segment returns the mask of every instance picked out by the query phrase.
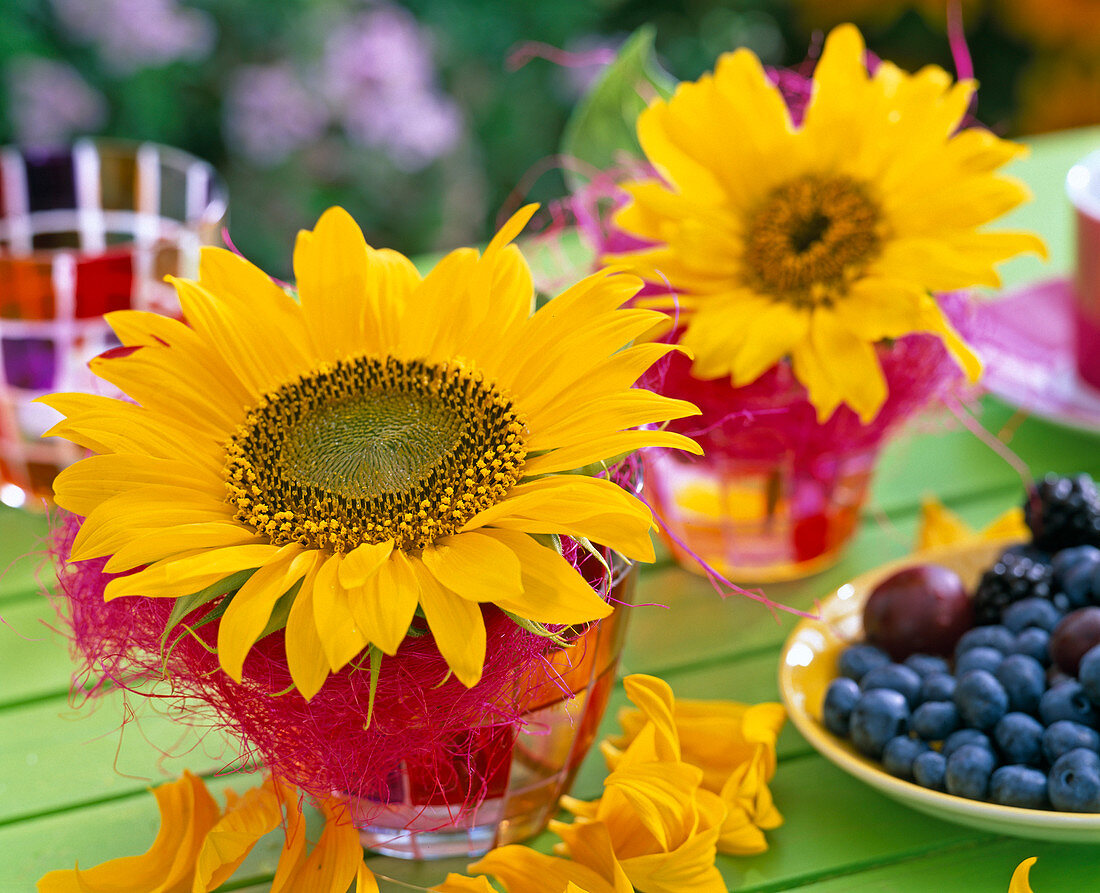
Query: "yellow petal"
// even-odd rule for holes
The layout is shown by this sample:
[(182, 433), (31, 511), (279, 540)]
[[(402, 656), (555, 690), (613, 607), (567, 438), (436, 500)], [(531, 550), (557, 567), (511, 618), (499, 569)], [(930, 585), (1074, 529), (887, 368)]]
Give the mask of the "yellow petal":
[(492, 602), (501, 597), (514, 598), (523, 594), (520, 560), (512, 550), (495, 538), (471, 531), (441, 538), (423, 549), (421, 558), (424, 564), (441, 585), (463, 598), (476, 602)]
[(496, 889), (491, 885), (487, 877), (480, 875), (476, 878), (472, 878), (453, 873), (449, 873), (443, 883), (429, 888), (430, 893), (497, 893)]
[(544, 455), (530, 458), (525, 462), (524, 471), (527, 476), (543, 475), (572, 470), (648, 447), (679, 449), (694, 455), (702, 455), (703, 449), (688, 437), (674, 432), (651, 430), (632, 430), (605, 436), (564, 449), (556, 449)]
[(160, 813), (161, 825), (153, 845), (141, 856), (119, 858), (86, 870), (70, 870), (50, 872), (38, 881), (38, 893), (186, 893), (190, 890), (198, 856), (206, 835), (217, 823), (220, 810), (200, 779), (187, 771), (178, 781), (162, 785), (153, 791)]
[(218, 653), (220, 665), (227, 674), (237, 682), (241, 681), (245, 657), (266, 626), (276, 602), (316, 565), (317, 557), (313, 552), (303, 553), (299, 544), (293, 543), (282, 547), (244, 583), (230, 602), (219, 622), (218, 637)]
[(416, 574), (420, 603), (437, 647), (456, 677), (467, 687), (475, 685), (481, 677), (486, 651), (486, 631), (480, 608), (477, 604), (466, 600), (445, 589), (419, 560), (413, 558), (410, 563)]
[(112, 573), (151, 563), (175, 552), (205, 549), (217, 549), (230, 546), (263, 543), (262, 538), (251, 530), (233, 521), (217, 521), (198, 523), (187, 523), (138, 535), (123, 546), (118, 547), (103, 569)]
[(278, 552), (279, 547), (264, 544), (237, 546), (187, 553), (160, 561), (132, 575), (111, 579), (105, 590), (105, 600), (132, 595), (151, 597), (178, 597), (195, 593), (220, 580), (241, 570), (261, 567)]
[(322, 801), (321, 809), (326, 822), (319, 840), (307, 857), (299, 864), (286, 883), (287, 893), (346, 893), (353, 882), (364, 876), (363, 853), (358, 832), (342, 805)]
[(1037, 861), (1037, 857), (1029, 857), (1021, 862), (1016, 868), (1011, 879), (1008, 893), (1033, 893), (1029, 880), (1030, 869)]
[(362, 544), (351, 551), (339, 566), (339, 582), (348, 589), (361, 586), (388, 560), (393, 549), (394, 543), (391, 539), (375, 544)]
[(198, 856), (193, 890), (198, 893), (214, 890), (234, 873), (260, 838), (279, 825), (282, 819), (282, 811), (271, 780), (267, 780), (263, 785), (250, 789), (230, 807), (209, 832), (204, 840)]
[(308, 701), (319, 691), (329, 674), (330, 667), (316, 627), (313, 608), (313, 589), (317, 573), (316, 569), (312, 569), (306, 576), (290, 610), (285, 631), (285, 643), (288, 666), (295, 685), (302, 697)]
[(614, 609), (590, 587), (572, 565), (554, 550), (540, 544), (526, 534), (506, 530), (484, 529), (483, 533), (502, 542), (518, 556), (523, 572), (523, 594), (516, 598), (497, 597), (494, 601), (500, 608), (536, 622), (569, 625), (582, 623), (609, 616)]
[(330, 669), (336, 673), (365, 648), (369, 642), (364, 630), (357, 625), (350, 606), (348, 590), (338, 581), (339, 568), (343, 560), (342, 555), (337, 554), (330, 557), (319, 567), (313, 588), (313, 600), (314, 622)]
[(478, 861), (467, 867), (470, 872), (489, 874), (497, 878), (509, 893), (562, 893), (570, 883), (574, 883), (588, 893), (618, 893), (607, 880), (603, 878), (593, 869), (570, 860), (543, 854), (524, 846), (510, 845), (493, 849)]
[(349, 589), (349, 604), (356, 623), (370, 642), (379, 647), (385, 654), (393, 655), (405, 638), (419, 602), (420, 584), (410, 561), (403, 552), (397, 550), (360, 586)]
[(314, 356), (319, 359), (331, 361), (359, 352), (373, 352), (376, 326), (368, 324), (368, 247), (359, 226), (343, 208), (331, 207), (322, 214), (313, 231), (300, 233), (294, 250), (294, 268), (304, 321), (308, 330)]

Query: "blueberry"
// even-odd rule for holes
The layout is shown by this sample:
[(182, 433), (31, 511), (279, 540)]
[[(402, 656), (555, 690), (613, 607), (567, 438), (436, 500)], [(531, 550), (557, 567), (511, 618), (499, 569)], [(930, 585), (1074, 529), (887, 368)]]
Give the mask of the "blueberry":
[(874, 667), (891, 663), (891, 659), (884, 651), (870, 644), (860, 643), (848, 647), (841, 652), (838, 663), (840, 674), (859, 682), (866, 673)]
[(991, 752), (977, 745), (964, 745), (952, 753), (946, 760), (945, 787), (949, 793), (971, 799), (981, 800), (986, 798), (992, 773), (996, 765), (996, 758)]
[(956, 678), (948, 673), (931, 673), (923, 679), (919, 697), (921, 702), (936, 701), (949, 701), (953, 700), (956, 684)]
[(1048, 726), (1043, 733), (1042, 747), (1045, 758), (1052, 764), (1065, 753), (1073, 749), (1084, 748), (1100, 752), (1100, 733), (1086, 726), (1067, 720), (1059, 720)]
[(1089, 545), (1083, 545), (1060, 550), (1053, 556), (1052, 563), (1056, 588), (1065, 594), (1072, 608), (1084, 607), (1095, 602), (1097, 575), (1100, 570), (1100, 549)]
[(1046, 725), (1050, 725), (1060, 720), (1069, 720), (1090, 727), (1096, 727), (1098, 717), (1096, 709), (1090, 701), (1080, 683), (1072, 679), (1060, 683), (1049, 689), (1042, 696), (1039, 706), (1039, 716)]
[(1001, 766), (992, 773), (990, 784), (990, 800), (1001, 805), (1035, 809), (1046, 808), (1048, 801), (1047, 791), (1048, 781), (1046, 773), (1031, 767), (1015, 765)]
[(1062, 616), (1074, 609), (1072, 602), (1066, 594), (1061, 592), (1056, 592), (1051, 597), (1051, 604)]
[(880, 758), (886, 743), (891, 739), (906, 732), (909, 716), (909, 708), (904, 694), (890, 689), (875, 689), (863, 693), (852, 709), (850, 720), (850, 737), (857, 750), (868, 756)]
[(960, 677), (973, 670), (984, 670), (990, 673), (995, 673), (1001, 662), (1005, 658), (1005, 654), (998, 650), (987, 646), (977, 646), (960, 654), (956, 661), (955, 673)]
[(913, 761), (912, 772), (914, 780), (923, 787), (938, 791), (945, 791), (946, 760), (942, 754), (933, 750), (928, 750), (918, 755)]
[(865, 674), (860, 681), (860, 689), (865, 692), (875, 689), (887, 689), (899, 692), (904, 695), (909, 705), (913, 706), (917, 703), (921, 685), (921, 677), (913, 670), (901, 664), (892, 663), (874, 667)]
[(1046, 689), (1046, 673), (1042, 665), (1032, 657), (1020, 654), (1006, 656), (994, 674), (1005, 690), (1009, 699), (1009, 710), (1033, 714), (1037, 712), (1041, 698)]
[(953, 732), (957, 730), (960, 724), (957, 707), (950, 701), (927, 701), (916, 708), (913, 712), (910, 719), (910, 729), (924, 741), (941, 741), (945, 739)]
[(1017, 635), (1025, 629), (1034, 627), (1042, 629), (1048, 632), (1052, 631), (1063, 615), (1048, 599), (1033, 597), (1020, 600), (1008, 606), (1003, 613), (1003, 625)]
[(1044, 667), (1049, 666), (1051, 659), (1049, 651), (1049, 644), (1050, 636), (1048, 632), (1034, 627), (1023, 630), (1017, 637), (1012, 647), (1012, 654), (1024, 654), (1037, 660)]
[(1044, 731), (1043, 725), (1033, 717), (1025, 713), (1012, 712), (1005, 715), (995, 726), (993, 732), (993, 739), (1004, 763), (1038, 765), (1042, 755), (1042, 738)]
[(913, 670), (923, 679), (932, 674), (946, 674), (950, 672), (948, 662), (943, 657), (925, 654), (912, 654), (903, 661), (903, 665)]
[(889, 740), (883, 749), (882, 760), (885, 770), (894, 776), (907, 780), (912, 780), (913, 762), (919, 754), (929, 750), (928, 745), (923, 742), (901, 735)]
[(860, 696), (860, 690), (858, 684), (852, 679), (845, 677), (838, 677), (831, 682), (827, 690), (823, 705), (823, 719), (825, 727), (835, 735), (846, 738), (849, 733), (849, 723), (851, 711)]
[(984, 670), (978, 669), (967, 673), (958, 680), (954, 700), (964, 725), (982, 730), (991, 729), (1008, 711), (1008, 696), (1000, 682), (990, 673)]
[(1078, 671), (1078, 679), (1086, 695), (1094, 705), (1100, 707), (1100, 644), (1093, 647), (1082, 656)]
[(1064, 753), (1053, 765), (1048, 776), (1048, 789), (1050, 801), (1054, 808), (1061, 811), (1100, 813), (1100, 755), (1091, 750), (1079, 748)]
[(976, 626), (963, 634), (956, 645), (955, 652), (956, 658), (964, 652), (976, 647), (991, 647), (1006, 654), (1010, 653), (1015, 637), (1006, 627), (1000, 625)]
[(972, 745), (983, 747), (992, 754), (996, 754), (993, 745), (989, 737), (983, 732), (973, 729), (961, 729), (953, 733), (945, 740), (941, 751), (945, 758), (949, 758), (953, 752), (963, 746)]

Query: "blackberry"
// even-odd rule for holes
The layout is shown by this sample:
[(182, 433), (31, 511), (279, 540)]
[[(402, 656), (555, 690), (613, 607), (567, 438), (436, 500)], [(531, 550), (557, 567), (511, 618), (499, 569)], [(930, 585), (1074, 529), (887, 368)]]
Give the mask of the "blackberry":
[(1024, 504), (1025, 520), (1032, 533), (1034, 543), (1038, 548), (1053, 552), (1069, 547), (1088, 544), (1100, 546), (1100, 497), (1093, 479), (1086, 473), (1073, 476), (1046, 475), (1029, 494)]
[(1053, 570), (1049, 564), (1037, 562), (1019, 553), (1005, 552), (992, 567), (984, 572), (976, 588), (973, 599), (976, 621), (978, 625), (998, 624), (1005, 607), (1026, 598), (1040, 598), (1050, 600), (1052, 596)]

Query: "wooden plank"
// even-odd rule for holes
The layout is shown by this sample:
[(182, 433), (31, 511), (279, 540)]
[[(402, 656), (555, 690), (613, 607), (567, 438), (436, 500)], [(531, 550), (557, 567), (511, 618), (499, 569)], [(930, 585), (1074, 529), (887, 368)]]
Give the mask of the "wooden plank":
[(128, 701), (142, 711), (138, 720), (124, 722), (124, 700), (121, 695), (108, 697), (91, 709), (75, 709), (60, 699), (0, 711), (0, 823), (135, 792), (178, 776), (185, 767), (196, 773), (211, 773), (232, 763), (235, 752), (219, 734), (211, 733), (200, 739), (195, 730), (139, 705), (132, 696)]
[(0, 506), (0, 593), (0, 607), (12, 601), (30, 597), (46, 588), (41, 581), (51, 582), (53, 578), (46, 551), (47, 531), (47, 521), (44, 515)]
[[(113, 801), (50, 815), (0, 828), (0, 891), (30, 891), (35, 881), (48, 871), (70, 868), (77, 864), (88, 867), (119, 857), (139, 854), (149, 847), (155, 838), (159, 822), (156, 801), (149, 791), (143, 788)], [(262, 876), (273, 872), (282, 842), (282, 831), (263, 837), (239, 872), (242, 878)], [(256, 778), (250, 776), (207, 779), (207, 786), (218, 799), (227, 787), (239, 793), (256, 783)]]
[(1019, 863), (1032, 856), (1039, 858), (1030, 873), (1031, 887), (1038, 893), (1083, 893), (1100, 889), (1100, 859), (1095, 846), (1076, 844), (1058, 844), (1024, 839), (1000, 838), (993, 841), (946, 850), (800, 886), (783, 888), (808, 893), (886, 893), (892, 891), (952, 891), (965, 889), (969, 893), (1006, 893), (1013, 872)]
[(50, 601), (40, 595), (25, 600), (15, 601), (0, 607), (0, 653), (3, 657), (4, 672), (0, 677), (0, 708), (50, 696), (63, 698), (69, 687), (73, 665), (69, 655), (67, 637), (57, 629), (58, 620)]

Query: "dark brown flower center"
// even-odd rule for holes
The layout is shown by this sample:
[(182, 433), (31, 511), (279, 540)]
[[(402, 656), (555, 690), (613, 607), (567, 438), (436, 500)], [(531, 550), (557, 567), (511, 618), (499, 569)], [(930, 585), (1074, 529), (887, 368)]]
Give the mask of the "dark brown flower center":
[(751, 285), (760, 292), (799, 306), (807, 306), (831, 302), (844, 293), (847, 283), (860, 274), (868, 262), (880, 253), (882, 242), (880, 209), (860, 183), (845, 176), (808, 175), (785, 183), (772, 190), (749, 218), (747, 230), (745, 262)]

